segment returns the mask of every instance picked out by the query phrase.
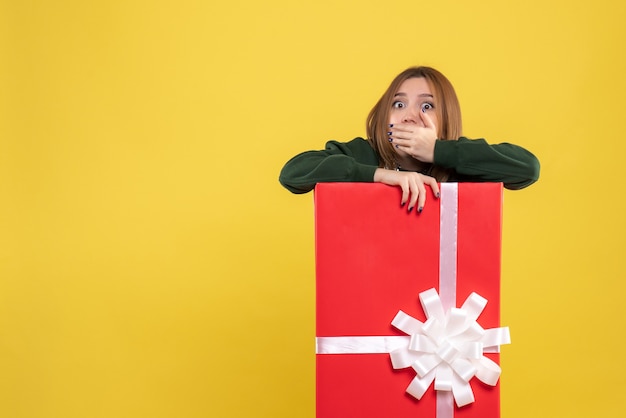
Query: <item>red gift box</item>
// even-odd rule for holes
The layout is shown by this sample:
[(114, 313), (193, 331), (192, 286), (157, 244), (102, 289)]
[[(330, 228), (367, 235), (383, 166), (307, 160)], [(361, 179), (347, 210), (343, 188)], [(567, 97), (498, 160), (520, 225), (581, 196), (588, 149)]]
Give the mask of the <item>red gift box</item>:
[[(316, 337), (365, 336), (407, 336), (390, 324), (399, 309), (422, 322), (427, 319), (418, 297), (420, 293), (432, 288), (450, 295), (450, 289), (440, 289), (440, 258), (444, 270), (455, 261), (442, 259), (447, 250), (440, 248), (441, 216), (449, 212), (450, 208), (440, 209), (445, 197), (435, 198), (429, 188), (426, 204), (421, 214), (400, 207), (401, 193), (400, 188), (370, 183), (326, 183), (317, 185), (315, 192), (316, 266)], [(321, 418), (439, 417), (444, 414), (437, 410), (443, 400), (431, 384), (419, 401), (405, 391), (417, 373), (412, 369), (393, 369), (388, 353), (364, 354), (316, 354), (316, 417)], [(499, 327), (502, 185), (498, 183), (461, 183), (455, 186), (455, 229), (456, 261), (454, 289), (450, 300), (458, 308), (473, 291), (489, 301), (476, 322), (485, 329)], [(490, 386), (473, 377), (469, 383), (476, 401), (464, 406), (449, 406), (455, 418), (494, 418), (500, 416), (499, 385)], [(484, 355), (497, 363), (500, 356), (495, 353)]]

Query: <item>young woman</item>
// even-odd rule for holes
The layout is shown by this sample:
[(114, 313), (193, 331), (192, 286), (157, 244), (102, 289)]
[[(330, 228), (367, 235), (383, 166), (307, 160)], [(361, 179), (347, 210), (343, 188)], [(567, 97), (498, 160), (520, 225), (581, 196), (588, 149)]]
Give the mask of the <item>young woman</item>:
[(313, 189), (318, 182), (377, 182), (402, 187), (401, 205), (408, 203), (408, 212), (416, 206), (419, 213), (423, 209), (426, 197), (425, 185), (429, 185), (435, 195), (439, 195), (438, 182), (503, 182), (507, 189), (521, 189), (535, 182), (539, 176), (539, 162), (533, 154), (521, 147), (509, 143), (489, 144), (483, 139), (469, 139), (461, 136), (462, 123), (459, 103), (453, 86), (443, 74), (431, 67), (411, 67), (398, 75), (371, 111), (367, 119), (367, 139), (357, 138), (345, 143), (329, 140), (324, 150), (304, 152), (289, 160), (282, 170), (279, 179), (282, 185), (294, 193), (304, 193)]

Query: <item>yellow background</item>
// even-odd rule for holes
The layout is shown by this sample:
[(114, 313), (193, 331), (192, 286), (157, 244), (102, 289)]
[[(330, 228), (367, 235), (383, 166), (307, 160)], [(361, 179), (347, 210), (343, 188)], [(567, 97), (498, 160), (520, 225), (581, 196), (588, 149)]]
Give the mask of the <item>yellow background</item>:
[(533, 151), (542, 161), (541, 181), (526, 190), (505, 193), (503, 252), (503, 324), (512, 327), (513, 345), (503, 348), (502, 409), (504, 418), (620, 416), (626, 384), (622, 334), (626, 326), (624, 268), (625, 231), (623, 187), (626, 3), (616, 0), (435, 1), (291, 0), (246, 1), (163, 0), (55, 1), (32, 0), (0, 2), (0, 418), (171, 417), (314, 417), (314, 264), (312, 195), (292, 196), (276, 180), (286, 159), (303, 150), (321, 148), (328, 139), (347, 140), (363, 134), (365, 115), (395, 75), (409, 65), (429, 64), (445, 72), (457, 89), (463, 109), (466, 136), (517, 143)]

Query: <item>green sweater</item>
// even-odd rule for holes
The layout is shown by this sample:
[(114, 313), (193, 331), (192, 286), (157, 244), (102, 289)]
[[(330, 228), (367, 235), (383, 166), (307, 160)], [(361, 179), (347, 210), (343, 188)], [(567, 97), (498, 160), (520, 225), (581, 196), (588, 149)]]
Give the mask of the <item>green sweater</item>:
[[(521, 147), (507, 143), (489, 145), (484, 139), (473, 140), (463, 137), (456, 140), (436, 140), (434, 152), (434, 165), (452, 170), (448, 182), (502, 182), (507, 189), (522, 189), (538, 180), (540, 168), (539, 161), (533, 154)], [(379, 166), (379, 158), (369, 142), (362, 138), (357, 138), (345, 143), (334, 141), (328, 141), (324, 150), (303, 152), (287, 162), (280, 173), (279, 182), (292, 193), (305, 193), (313, 189), (318, 182), (373, 182), (374, 172)]]

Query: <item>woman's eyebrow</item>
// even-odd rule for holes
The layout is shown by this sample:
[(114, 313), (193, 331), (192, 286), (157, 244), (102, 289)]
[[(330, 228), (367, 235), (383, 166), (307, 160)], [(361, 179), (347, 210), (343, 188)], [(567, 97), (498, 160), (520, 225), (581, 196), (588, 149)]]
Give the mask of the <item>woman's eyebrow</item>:
[[(422, 93), (417, 96), (419, 97), (424, 97), (433, 98), (435, 97), (431, 94), (427, 93)], [(394, 97), (400, 96), (407, 97), (407, 94), (402, 92), (399, 92), (395, 94)]]

